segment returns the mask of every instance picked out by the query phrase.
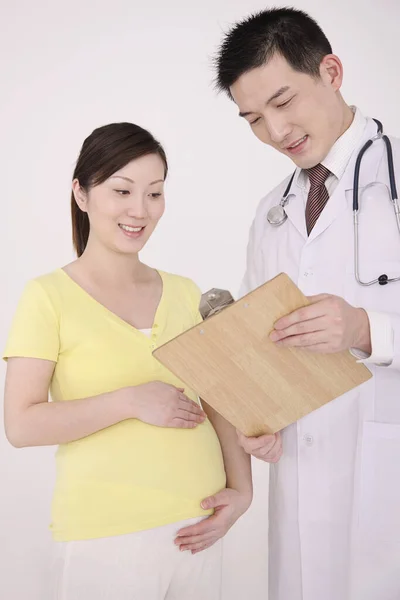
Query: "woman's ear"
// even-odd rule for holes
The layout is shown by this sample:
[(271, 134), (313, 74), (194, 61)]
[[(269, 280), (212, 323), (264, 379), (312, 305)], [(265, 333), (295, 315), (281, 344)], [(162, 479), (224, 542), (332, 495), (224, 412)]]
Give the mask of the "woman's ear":
[(74, 179), (72, 183), (72, 190), (76, 202), (81, 211), (86, 212), (87, 212), (87, 192), (81, 187), (78, 179)]

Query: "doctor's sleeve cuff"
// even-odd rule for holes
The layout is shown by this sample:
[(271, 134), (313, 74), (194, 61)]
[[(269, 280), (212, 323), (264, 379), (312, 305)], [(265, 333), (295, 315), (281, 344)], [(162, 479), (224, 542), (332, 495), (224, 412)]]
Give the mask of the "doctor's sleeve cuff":
[(366, 311), (369, 321), (372, 352), (370, 355), (358, 349), (354, 348), (350, 349), (351, 354), (357, 358), (359, 362), (367, 364), (374, 364), (378, 366), (390, 366), (394, 358), (394, 333), (390, 315), (383, 313), (372, 311)]

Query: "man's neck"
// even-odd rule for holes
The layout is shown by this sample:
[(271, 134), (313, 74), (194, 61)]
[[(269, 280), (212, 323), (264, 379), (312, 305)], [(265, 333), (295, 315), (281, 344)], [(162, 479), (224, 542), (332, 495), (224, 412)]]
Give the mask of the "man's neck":
[(338, 139), (346, 132), (351, 125), (353, 121), (354, 117), (354, 113), (350, 106), (349, 106), (343, 102), (343, 106), (342, 121), (341, 125), (340, 132), (337, 138)]

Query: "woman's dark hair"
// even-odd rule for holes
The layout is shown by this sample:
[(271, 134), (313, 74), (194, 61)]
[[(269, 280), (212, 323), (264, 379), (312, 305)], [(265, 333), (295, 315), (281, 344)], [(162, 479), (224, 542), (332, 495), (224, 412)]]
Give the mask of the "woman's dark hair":
[(321, 62), (324, 56), (332, 53), (331, 45), (316, 21), (303, 11), (291, 8), (281, 8), (279, 9), (270, 9), (255, 13), (237, 24), (226, 34), (215, 59), (216, 75), (216, 88), (227, 93), (231, 98), (230, 87), (245, 73), (255, 68), (263, 66), (276, 54), (280, 54), (294, 70), (318, 77)]
[[(96, 129), (85, 139), (80, 152), (73, 175), (73, 179), (78, 179), (81, 188), (87, 192), (91, 187), (101, 184), (117, 171), (121, 169), (131, 161), (150, 154), (158, 154), (164, 164), (166, 177), (168, 170), (167, 158), (163, 148), (150, 132), (132, 123), (113, 123)], [(78, 257), (82, 255), (87, 244), (90, 227), (87, 213), (82, 211), (77, 204), (73, 192), (71, 198), (72, 234), (74, 247)]]

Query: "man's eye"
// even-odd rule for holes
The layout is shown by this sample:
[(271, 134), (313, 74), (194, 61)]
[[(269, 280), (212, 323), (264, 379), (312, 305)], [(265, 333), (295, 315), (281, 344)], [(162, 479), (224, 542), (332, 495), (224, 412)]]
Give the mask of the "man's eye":
[(128, 195), (130, 193), (129, 190), (118, 189), (114, 190), (120, 195)]
[(253, 125), (257, 123), (260, 119), (260, 117), (258, 117), (252, 121), (250, 121), (250, 125)]
[(278, 105), (278, 108), (287, 106), (288, 105), (289, 105), (293, 98), (291, 98), (285, 102), (281, 103), (283, 104)]

